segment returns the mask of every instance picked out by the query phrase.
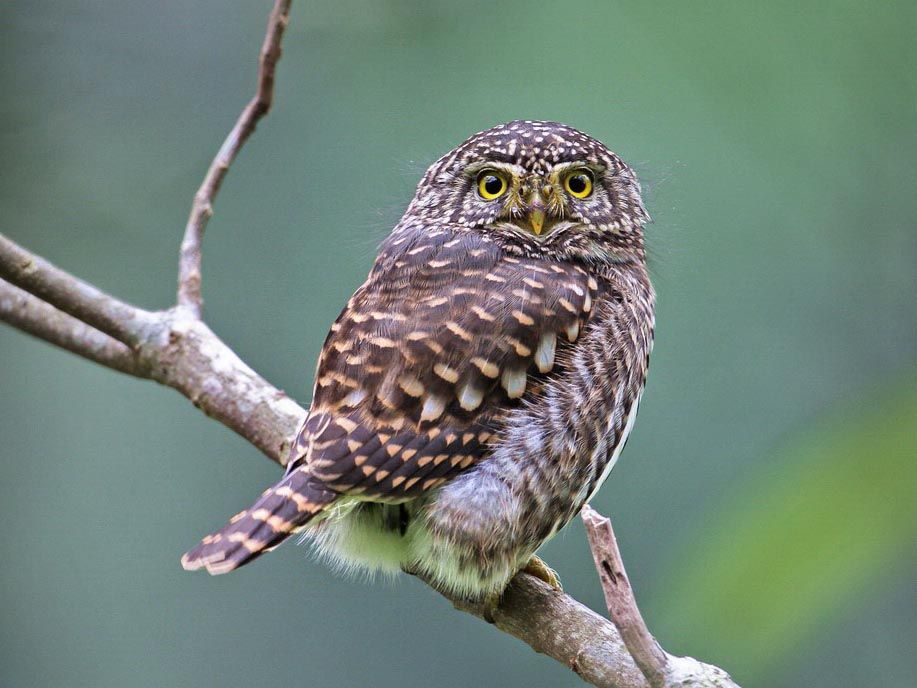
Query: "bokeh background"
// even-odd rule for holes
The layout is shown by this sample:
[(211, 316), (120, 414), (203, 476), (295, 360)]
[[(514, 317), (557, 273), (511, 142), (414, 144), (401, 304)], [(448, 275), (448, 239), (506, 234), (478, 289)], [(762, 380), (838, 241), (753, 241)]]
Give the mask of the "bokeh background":
[[(369, 268), (375, 248), (403, 210), (425, 165), (475, 131), (514, 118), (559, 119), (592, 133), (637, 167), (655, 220), (647, 232), (659, 300), (657, 345), (639, 422), (621, 462), (593, 505), (612, 517), (647, 622), (667, 649), (723, 665), (744, 686), (904, 686), (917, 675), (914, 553), (917, 494), (917, 4), (898, 2), (427, 2), (296, 1), (279, 73), (276, 105), (229, 174), (206, 237), (205, 288), (208, 323), (253, 367), (306, 404), (315, 360), (327, 327)], [(0, 683), (4, 686), (577, 686), (579, 678), (520, 643), (459, 612), (415, 580), (342, 581), (292, 545), (231, 576), (214, 579), (181, 571), (178, 555), (279, 476), (276, 466), (172, 391), (108, 371), (0, 326)], [(269, 2), (45, 1), (0, 6), (0, 219), (10, 237), (122, 298), (156, 309), (172, 303), (177, 249), (193, 190), (251, 91)], [(581, 527), (576, 522), (542, 550), (573, 595), (600, 611), (602, 600)]]

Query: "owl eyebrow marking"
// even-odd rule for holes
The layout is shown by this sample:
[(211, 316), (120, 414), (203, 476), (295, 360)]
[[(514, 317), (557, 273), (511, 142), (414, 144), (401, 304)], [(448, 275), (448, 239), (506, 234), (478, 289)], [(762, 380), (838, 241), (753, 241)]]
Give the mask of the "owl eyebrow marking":
[[(470, 164), (464, 169), (464, 174), (468, 177), (472, 177), (483, 170), (488, 169), (493, 169), (505, 172), (514, 178), (524, 176), (526, 172), (524, 168), (518, 164), (514, 164), (513, 159), (506, 156), (490, 156), (488, 159)], [(502, 160), (494, 160), (495, 157), (500, 157), (505, 158)]]
[(555, 164), (552, 169), (552, 177), (553, 177), (571, 169), (578, 169), (585, 168), (597, 174), (597, 175), (603, 172), (607, 169), (604, 165), (580, 159)]

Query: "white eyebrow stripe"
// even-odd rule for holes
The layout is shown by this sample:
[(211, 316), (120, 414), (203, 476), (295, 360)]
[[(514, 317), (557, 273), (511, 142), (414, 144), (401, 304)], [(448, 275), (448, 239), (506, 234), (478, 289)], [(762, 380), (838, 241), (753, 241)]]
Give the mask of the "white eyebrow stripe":
[(465, 168), (466, 174), (473, 175), (485, 169), (492, 169), (505, 172), (514, 177), (520, 177), (526, 174), (525, 168), (519, 165), (509, 163), (494, 161), (482, 161), (471, 164)]

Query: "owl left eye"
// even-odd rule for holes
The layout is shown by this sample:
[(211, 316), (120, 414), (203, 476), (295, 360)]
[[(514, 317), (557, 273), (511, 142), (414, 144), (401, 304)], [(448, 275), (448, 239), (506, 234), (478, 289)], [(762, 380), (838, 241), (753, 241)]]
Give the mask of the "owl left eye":
[(502, 173), (494, 170), (484, 170), (477, 176), (477, 186), (479, 195), (486, 200), (493, 200), (500, 197), (506, 192), (508, 185), (506, 178)]
[(591, 195), (593, 188), (593, 176), (591, 172), (587, 170), (580, 170), (567, 176), (565, 180), (565, 189), (572, 195), (577, 198), (584, 199)]

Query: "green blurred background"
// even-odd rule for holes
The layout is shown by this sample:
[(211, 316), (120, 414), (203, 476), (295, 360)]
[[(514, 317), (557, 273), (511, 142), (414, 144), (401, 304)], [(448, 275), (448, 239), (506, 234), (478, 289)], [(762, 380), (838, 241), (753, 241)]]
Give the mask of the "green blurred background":
[[(622, 461), (593, 505), (612, 517), (647, 622), (666, 648), (722, 665), (744, 686), (905, 686), (914, 682), (917, 467), (917, 5), (911, 2), (380, 2), (295, 2), (272, 113), (240, 156), (225, 185), (205, 242), (205, 290), (209, 323), (252, 366), (306, 404), (324, 331), (367, 271), (378, 243), (397, 219), (425, 166), (473, 132), (512, 118), (555, 118), (590, 132), (632, 163), (643, 178), (655, 223), (647, 231), (659, 300), (657, 345), (640, 420)], [(0, 326), (0, 683), (4, 686), (577, 686), (573, 673), (451, 606), (415, 580), (367, 583), (337, 578), (292, 545), (231, 576), (215, 578), (181, 572), (178, 556), (277, 477), (278, 468), (171, 390), (121, 376)], [(160, 2), (3, 2), (0, 41), (0, 232), (124, 299), (155, 309), (172, 303), (177, 249), (193, 190), (252, 89), (269, 2)], [(601, 611), (602, 598), (578, 522), (542, 550), (574, 596)]]

